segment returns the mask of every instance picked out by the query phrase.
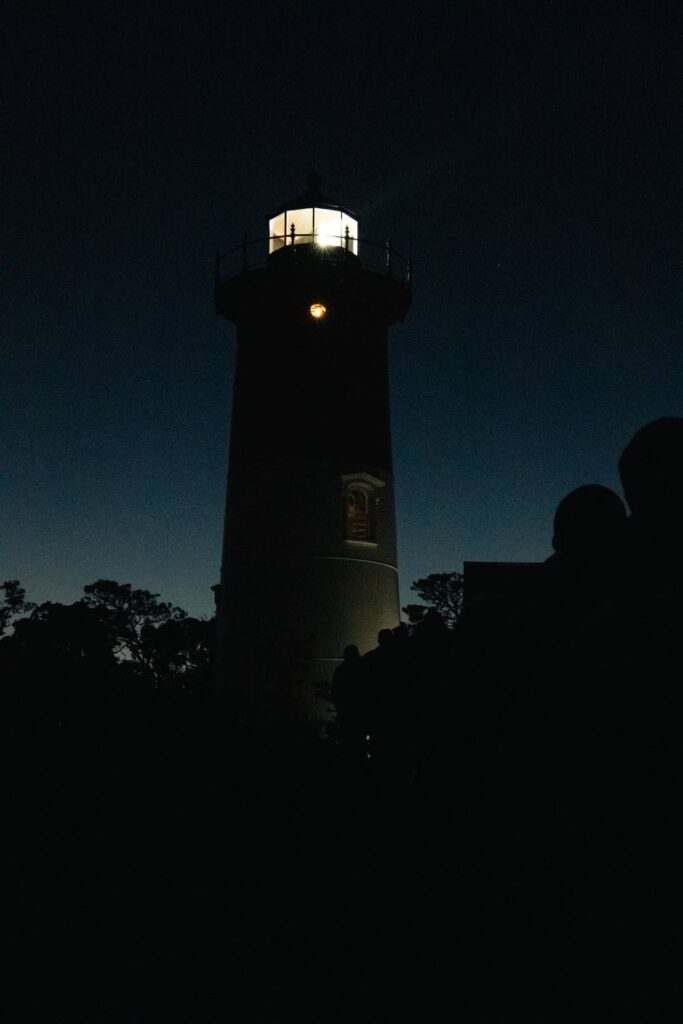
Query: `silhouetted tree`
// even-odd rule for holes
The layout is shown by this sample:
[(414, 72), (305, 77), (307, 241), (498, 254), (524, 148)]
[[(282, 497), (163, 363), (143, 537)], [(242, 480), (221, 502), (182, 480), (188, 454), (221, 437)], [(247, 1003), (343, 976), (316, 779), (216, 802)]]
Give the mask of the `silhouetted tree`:
[(56, 660), (77, 663), (87, 661), (92, 664), (113, 664), (113, 657), (105, 621), (97, 608), (87, 606), (84, 602), (80, 601), (69, 605), (53, 602), (46, 602), (29, 608), (30, 614), (26, 617), (16, 620), (11, 641), (8, 645), (30, 654), (33, 660)]
[(35, 607), (31, 602), (27, 602), (25, 598), (25, 590), (20, 585), (19, 580), (7, 580), (0, 587), (0, 591), (4, 591), (4, 596), (0, 604), (0, 637), (4, 634), (14, 618), (20, 615), (25, 615)]
[(142, 639), (153, 670), (155, 683), (169, 685), (177, 683), (185, 689), (193, 689), (197, 686), (208, 685), (211, 677), (215, 621), (186, 616), (171, 618), (157, 626), (151, 625), (145, 626), (142, 631)]
[(422, 623), (430, 608), (436, 610), (447, 627), (452, 628), (457, 622), (462, 611), (463, 593), (463, 574), (456, 572), (450, 573), (435, 573), (414, 582), (411, 586), (411, 590), (416, 592), (425, 604), (409, 604), (402, 609), (407, 616), (411, 626), (416, 626)]
[[(157, 601), (160, 595), (109, 580), (100, 580), (84, 587), (85, 597), (82, 602), (89, 608), (96, 609), (106, 625), (113, 655), (121, 662), (129, 666), (135, 675), (147, 677), (156, 687), (163, 682), (173, 661), (168, 644), (172, 631), (169, 627), (187, 618), (186, 612), (170, 603)], [(188, 660), (188, 638), (183, 635), (182, 644), (185, 648), (185, 655), (177, 657), (186, 665)], [(158, 629), (163, 626), (167, 628), (167, 635), (158, 636)], [(176, 630), (176, 639), (180, 639), (181, 631)]]

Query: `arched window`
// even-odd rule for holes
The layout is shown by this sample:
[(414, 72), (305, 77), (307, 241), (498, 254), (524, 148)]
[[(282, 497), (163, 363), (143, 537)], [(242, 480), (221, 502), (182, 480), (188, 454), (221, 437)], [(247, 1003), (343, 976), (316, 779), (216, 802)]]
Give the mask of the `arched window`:
[(351, 485), (346, 491), (345, 502), (345, 528), (346, 538), (350, 540), (371, 541), (373, 537), (372, 507), (373, 501), (371, 494), (367, 490)]

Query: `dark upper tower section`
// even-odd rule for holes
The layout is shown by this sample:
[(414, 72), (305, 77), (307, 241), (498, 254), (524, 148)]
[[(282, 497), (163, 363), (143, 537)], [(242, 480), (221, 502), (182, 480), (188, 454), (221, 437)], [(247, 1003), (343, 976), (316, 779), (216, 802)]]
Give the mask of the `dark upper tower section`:
[[(378, 317), (385, 326), (404, 317), (410, 303), (410, 276), (407, 262), (392, 251), (388, 245), (359, 239), (357, 217), (352, 211), (332, 201), (321, 192), (319, 175), (311, 171), (303, 195), (277, 208), (269, 219), (268, 239), (243, 244), (226, 255), (226, 261), (233, 257), (231, 267), (220, 260), (216, 282), (216, 307), (219, 314), (239, 324), (243, 313), (253, 314), (253, 307), (245, 305), (252, 298), (254, 289), (260, 291), (265, 280), (276, 281), (287, 267), (290, 286), (294, 275), (301, 279), (312, 273), (331, 285), (346, 276), (345, 298), (368, 276), (357, 297), (367, 313)], [(250, 288), (245, 288), (244, 272), (260, 269), (271, 272), (251, 276)], [(352, 274), (353, 288), (348, 287), (348, 274)], [(267, 259), (263, 260), (267, 243)], [(261, 251), (253, 252), (257, 245)]]
[(405, 317), (411, 296), (408, 264), (387, 246), (360, 239), (355, 214), (321, 194), (319, 175), (310, 173), (305, 194), (281, 206), (270, 216), (268, 237), (236, 248), (218, 263), (216, 275), (216, 312), (238, 325), (238, 352), (230, 459), (231, 473), (248, 463), (285, 458), (303, 460), (323, 458), (344, 467), (391, 472), (391, 456), (386, 339), (388, 325)]

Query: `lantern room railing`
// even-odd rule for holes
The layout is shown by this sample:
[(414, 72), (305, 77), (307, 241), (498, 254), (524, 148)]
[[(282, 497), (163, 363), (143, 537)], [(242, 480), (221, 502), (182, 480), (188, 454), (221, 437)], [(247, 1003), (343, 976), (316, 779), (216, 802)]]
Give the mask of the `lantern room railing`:
[[(252, 240), (245, 236), (243, 242), (216, 257), (216, 279), (223, 281), (250, 270), (276, 262), (281, 258), (296, 259), (297, 255), (306, 260), (313, 258), (329, 263), (342, 263), (346, 260), (360, 261), (363, 266), (378, 273), (384, 273), (401, 282), (411, 284), (411, 263), (407, 258), (392, 248), (389, 241), (382, 243), (365, 239), (357, 239), (347, 234), (338, 236), (340, 244), (336, 244), (337, 236), (325, 235), (325, 244), (320, 244), (316, 236), (289, 231), (287, 236), (267, 236)], [(358, 256), (353, 253), (354, 248), (358, 250)]]

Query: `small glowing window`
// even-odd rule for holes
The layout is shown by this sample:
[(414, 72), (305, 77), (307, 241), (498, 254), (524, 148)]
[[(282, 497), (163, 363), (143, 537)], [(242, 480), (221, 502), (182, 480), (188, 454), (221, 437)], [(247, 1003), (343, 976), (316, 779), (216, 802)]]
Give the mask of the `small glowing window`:
[(343, 245), (341, 214), (340, 210), (315, 209), (315, 238), (316, 244), (324, 248), (335, 247), (339, 247)]
[(358, 222), (343, 212), (341, 215), (341, 232), (343, 240), (342, 244), (346, 247), (347, 230), (348, 228), (348, 250), (354, 254), (358, 255)]
[(285, 237), (285, 223), (286, 215), (283, 213), (271, 219), (269, 223), (269, 254), (281, 248), (286, 244)]
[(368, 541), (372, 540), (373, 525), (372, 520), (372, 507), (373, 503), (371, 495), (365, 490), (355, 487), (351, 487), (346, 491), (345, 500), (345, 531), (347, 539)]
[(314, 212), (312, 208), (301, 209), (288, 211), (286, 215), (287, 245), (291, 243), (293, 233), (295, 240), (295, 244), (309, 244), (313, 242), (314, 235), (313, 218)]

